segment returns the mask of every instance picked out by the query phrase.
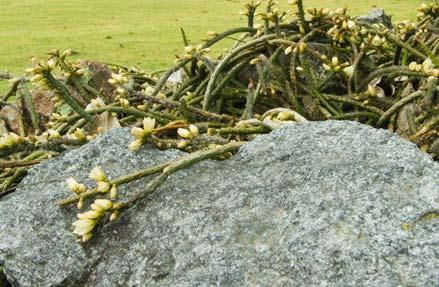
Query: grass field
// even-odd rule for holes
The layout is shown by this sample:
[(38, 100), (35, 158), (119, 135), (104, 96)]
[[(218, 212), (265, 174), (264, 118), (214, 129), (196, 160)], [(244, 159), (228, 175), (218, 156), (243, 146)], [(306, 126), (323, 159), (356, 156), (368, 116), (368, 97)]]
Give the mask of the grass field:
[[(179, 28), (183, 26), (192, 42), (197, 42), (210, 30), (219, 31), (244, 24), (245, 20), (240, 17), (238, 12), (241, 8), (241, 0), (131, 0), (127, 1), (113, 0), (21, 0), (0, 0), (0, 71), (7, 70), (13, 73), (20, 73), (29, 66), (31, 56), (44, 57), (47, 52), (54, 48), (64, 49), (71, 48), (82, 53), (80, 57), (127, 65), (134, 65), (149, 70), (162, 69), (173, 62), (174, 54), (182, 52), (182, 43)], [(414, 19), (416, 14), (415, 9), (421, 1), (415, 0), (378, 0), (344, 1), (304, 0), (307, 7), (332, 7), (349, 6), (353, 14), (364, 13), (373, 6), (383, 7), (397, 19), (409, 18)], [(287, 0), (281, 0), (281, 6), (287, 7)]]

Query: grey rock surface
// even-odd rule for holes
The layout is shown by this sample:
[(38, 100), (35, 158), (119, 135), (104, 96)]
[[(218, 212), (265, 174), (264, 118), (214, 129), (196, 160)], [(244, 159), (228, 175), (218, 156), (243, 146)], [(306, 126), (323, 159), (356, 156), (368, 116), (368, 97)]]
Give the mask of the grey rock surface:
[(378, 23), (384, 24), (387, 28), (392, 28), (393, 24), (392, 23), (391, 17), (387, 15), (383, 9), (379, 8), (374, 8), (368, 13), (364, 15), (362, 15), (357, 18), (358, 21), (367, 23), (368, 24), (380, 24)]
[[(128, 130), (120, 129), (114, 130), (83, 147), (35, 167), (25, 180), (24, 187), (0, 201), (0, 263), (4, 265), (7, 276), (13, 286), (439, 286), (439, 166), (412, 144), (397, 136), (356, 123), (328, 121), (285, 126), (244, 146), (235, 157), (222, 162), (206, 161), (175, 174), (155, 193), (127, 213), (118, 221), (103, 228), (95, 239), (84, 245), (77, 244), (69, 226), (74, 219), (73, 209), (55, 207), (54, 202), (69, 195), (63, 179), (72, 176), (91, 185), (86, 175), (93, 166), (100, 165), (113, 178), (142, 167), (177, 157), (181, 153), (177, 151), (160, 152), (149, 146), (131, 154), (126, 147), (131, 138)], [(148, 179), (124, 186), (123, 196), (143, 189)]]

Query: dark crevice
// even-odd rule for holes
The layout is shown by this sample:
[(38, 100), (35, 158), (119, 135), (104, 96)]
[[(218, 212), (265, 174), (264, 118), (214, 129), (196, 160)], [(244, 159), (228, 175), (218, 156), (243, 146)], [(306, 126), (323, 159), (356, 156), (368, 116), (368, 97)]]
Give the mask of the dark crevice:
[(0, 265), (0, 279), (1, 287), (12, 287), (12, 285), (7, 279), (5, 273), (4, 275), (4, 271), (3, 266)]

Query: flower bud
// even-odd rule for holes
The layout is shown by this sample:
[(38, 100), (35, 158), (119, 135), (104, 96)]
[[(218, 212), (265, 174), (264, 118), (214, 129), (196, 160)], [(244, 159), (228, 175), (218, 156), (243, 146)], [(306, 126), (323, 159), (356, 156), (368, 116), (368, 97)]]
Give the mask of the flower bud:
[(143, 138), (145, 134), (145, 133), (144, 129), (136, 127), (133, 127), (131, 130), (131, 134), (137, 139), (143, 139)]
[(117, 220), (119, 218), (120, 214), (120, 212), (116, 211), (112, 213), (110, 217), (110, 220), (111, 222)]
[(89, 175), (89, 177), (97, 182), (103, 181), (107, 181), (106, 175), (100, 167), (96, 167), (94, 168), (93, 168)]
[(100, 181), (98, 182), (97, 183), (97, 190), (102, 193), (105, 193), (109, 191), (111, 186), (109, 182), (105, 181)]
[(82, 236), (92, 231), (96, 224), (96, 222), (95, 220), (85, 219), (79, 219), (72, 224), (75, 228), (73, 232), (75, 234)]
[(84, 205), (84, 199), (81, 197), (78, 202), (77, 207), (78, 209), (82, 209)]
[(112, 210), (117, 210), (121, 209), (124, 205), (124, 204), (120, 202), (117, 202), (113, 204)]
[(189, 125), (189, 130), (193, 137), (197, 137), (199, 134), (199, 130), (197, 126), (193, 125)]
[(192, 137), (192, 135), (190, 131), (186, 129), (180, 128), (177, 130), (178, 135), (181, 135), (179, 136), (185, 139), (191, 139)]
[(103, 215), (101, 214), (103, 213), (96, 211), (93, 210), (82, 213), (77, 214), (77, 218), (80, 219), (96, 219)]
[(130, 143), (128, 147), (129, 150), (131, 151), (135, 151), (139, 150), (143, 143), (142, 144), (142, 140), (138, 139), (136, 139), (136, 140)]
[(83, 238), (80, 240), (84, 243), (88, 241), (92, 238), (93, 234), (90, 232), (85, 234), (81, 237)]
[(111, 209), (112, 207), (112, 202), (110, 200), (104, 199), (96, 199), (94, 203), (95, 205), (105, 211)]
[(111, 199), (115, 199), (117, 196), (117, 189), (116, 185), (112, 185), (112, 186), (110, 190), (110, 197)]

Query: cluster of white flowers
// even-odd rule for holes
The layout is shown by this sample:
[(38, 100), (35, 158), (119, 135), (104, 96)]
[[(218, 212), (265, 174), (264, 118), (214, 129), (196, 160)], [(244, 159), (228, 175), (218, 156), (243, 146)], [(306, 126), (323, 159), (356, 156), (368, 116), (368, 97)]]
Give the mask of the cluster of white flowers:
[(425, 4), (427, 3), (421, 3), (421, 5), (416, 9), (420, 12), (416, 15), (419, 17), (432, 16), (433, 18), (437, 18), (439, 15), (439, 4), (437, 1), (434, 3)]
[(439, 77), (439, 69), (435, 68), (435, 66), (430, 58), (428, 58), (421, 64), (419, 64), (415, 62), (411, 62), (408, 67), (409, 67), (410, 70), (418, 72), (421, 72), (428, 76), (430, 79), (434, 79)]
[(155, 127), (155, 119), (149, 118), (144, 118), (143, 123), (143, 128), (135, 127), (131, 129), (131, 134), (135, 137), (135, 141), (131, 142), (129, 146), (130, 151), (135, 151), (139, 149), (146, 141), (147, 139), (152, 133)]
[(194, 125), (189, 125), (188, 129), (183, 128), (179, 128), (177, 131), (178, 135), (183, 139), (178, 143), (177, 147), (182, 149), (189, 145), (192, 140), (196, 137), (199, 136), (199, 129)]
[(119, 73), (111, 73), (111, 77), (108, 81), (108, 83), (115, 85), (122, 85), (129, 82), (129, 77), (125, 74), (121, 72)]
[(91, 210), (86, 212), (77, 214), (78, 220), (71, 224), (74, 228), (73, 233), (79, 237), (82, 242), (85, 242), (91, 239), (93, 235), (93, 230), (106, 213), (111, 212), (110, 221), (116, 220), (120, 215), (118, 210), (122, 205), (117, 203), (115, 204), (107, 199), (96, 199), (92, 205), (91, 203)]
[[(84, 242), (88, 241), (93, 236), (92, 232), (95, 227), (104, 216), (107, 213), (111, 213), (110, 217), (110, 221), (116, 220), (120, 215), (119, 209), (124, 205), (121, 203), (114, 203), (111, 201), (117, 197), (117, 185), (111, 184), (104, 172), (100, 167), (94, 167), (88, 176), (95, 181), (97, 185), (97, 191), (103, 193), (108, 193), (110, 190), (110, 199), (95, 199), (93, 204), (90, 205), (91, 210), (77, 214), (78, 220), (73, 223), (74, 228), (73, 233), (79, 236), (81, 241)], [(86, 198), (87, 188), (84, 184), (79, 183), (73, 178), (67, 178), (67, 184), (68, 188), (79, 197), (78, 205), (78, 209), (82, 209)]]
[(302, 54), (306, 49), (308, 47), (307, 43), (303, 42), (299, 42), (301, 43), (299, 44), (294, 47), (291, 45), (286, 48), (284, 52), (286, 56), (292, 52), (296, 53), (299, 52)]
[(323, 63), (323, 69), (329, 72), (336, 72), (334, 73), (340, 72), (344, 72), (346, 75), (351, 76), (353, 73), (353, 66), (349, 64), (349, 62), (340, 63), (338, 57), (334, 56), (333, 58), (332, 56), (331, 62), (327, 64), (325, 63)]

